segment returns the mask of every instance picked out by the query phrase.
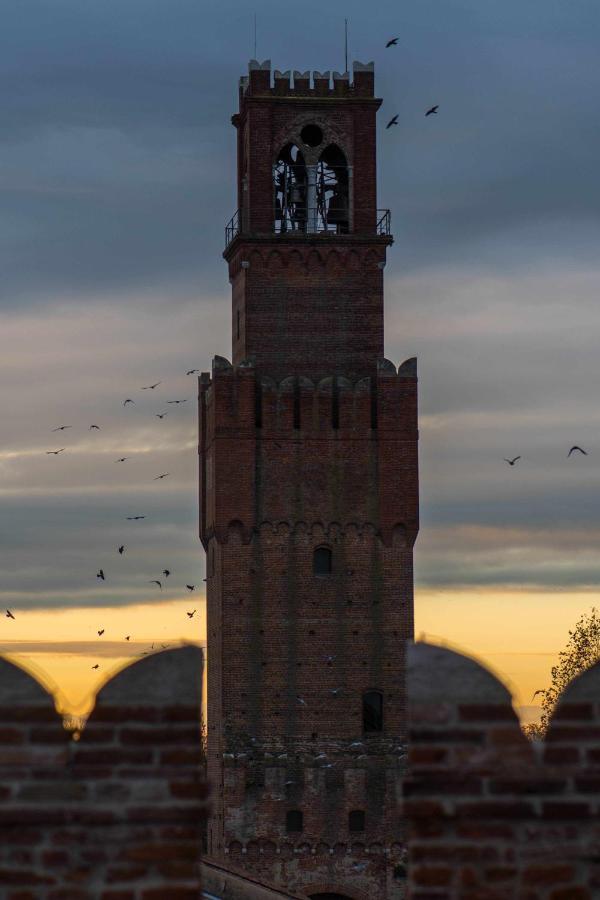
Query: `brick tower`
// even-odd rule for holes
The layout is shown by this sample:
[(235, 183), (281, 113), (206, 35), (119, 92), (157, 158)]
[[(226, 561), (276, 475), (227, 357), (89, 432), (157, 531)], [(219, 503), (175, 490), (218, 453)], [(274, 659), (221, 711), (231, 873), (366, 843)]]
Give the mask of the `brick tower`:
[(213, 811), (208, 830), (208, 857), (223, 867), (313, 898), (393, 898), (403, 896), (402, 834), (399, 805), (404, 715), (403, 642), (413, 636), (412, 548), (418, 531), (417, 382), (414, 358), (397, 368), (383, 356), (383, 270), (390, 237), (388, 212), (376, 209), (376, 110), (373, 65), (354, 64), (352, 83), (347, 74), (277, 72), (253, 60), (240, 86), (240, 110), (233, 118), (238, 144), (238, 211), (227, 227), (225, 255), (232, 287), (232, 363), (215, 356), (212, 375), (200, 379), (200, 532), (207, 553), (209, 778), (213, 786)]

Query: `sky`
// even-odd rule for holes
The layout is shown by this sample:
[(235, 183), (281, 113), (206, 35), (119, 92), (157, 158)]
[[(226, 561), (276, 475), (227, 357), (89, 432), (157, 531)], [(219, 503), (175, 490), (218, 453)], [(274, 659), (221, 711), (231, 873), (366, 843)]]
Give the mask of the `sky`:
[[(279, 69), (343, 69), (344, 17), (349, 17), (349, 60), (375, 61), (379, 114), (379, 207), (390, 207), (395, 242), (389, 253), (386, 276), (386, 355), (396, 363), (417, 354), (420, 377), (421, 532), (416, 547), (416, 633), (475, 655), (506, 680), (524, 720), (535, 716), (532, 692), (547, 685), (551, 666), (579, 616), (600, 602), (600, 414), (597, 403), (600, 275), (599, 151), (600, 7), (591, 0), (415, 0), (379, 3), (376, 15), (361, 1), (296, 4), (185, 0), (21, 0), (5, 5), (0, 39), (0, 415), (0, 606), (12, 609), (17, 619), (0, 618), (0, 648), (53, 683), (61, 710), (86, 710), (101, 679), (154, 644), (204, 640), (204, 556), (197, 537), (196, 379), (188, 369), (209, 370), (213, 354), (230, 355), (230, 295), (222, 253), (224, 225), (235, 210), (235, 134), (229, 120), (237, 105), (237, 83), (254, 51), (253, 9), (257, 18), (257, 55)], [(572, 443), (589, 451), (566, 458)], [(400, 126), (386, 131), (384, 125), (396, 113)], [(521, 455), (512, 469), (502, 459)], [(435, 102), (439, 115), (423, 117)]]

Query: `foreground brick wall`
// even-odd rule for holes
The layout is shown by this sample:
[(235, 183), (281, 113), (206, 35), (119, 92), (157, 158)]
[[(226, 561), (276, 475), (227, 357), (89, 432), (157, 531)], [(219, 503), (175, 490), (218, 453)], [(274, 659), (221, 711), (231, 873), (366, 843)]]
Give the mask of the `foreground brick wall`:
[(416, 900), (463, 898), (470, 900), (543, 900), (590, 900), (600, 893), (600, 663), (576, 680), (564, 694), (544, 744), (530, 744), (522, 734), (508, 691), (488, 672), (473, 661), (445, 649), (419, 644), (410, 647), (406, 688), (410, 699), (409, 770), (404, 786), (404, 812), (409, 822), (409, 850), (410, 896)]
[(156, 654), (125, 669), (104, 686), (79, 742), (72, 741), (54, 710), (53, 700), (34, 678), (4, 659), (0, 659), (0, 895), (3, 900), (185, 900), (200, 896), (200, 836), (205, 815), (206, 791), (201, 768), (201, 705), (202, 653), (198, 648), (188, 647)]

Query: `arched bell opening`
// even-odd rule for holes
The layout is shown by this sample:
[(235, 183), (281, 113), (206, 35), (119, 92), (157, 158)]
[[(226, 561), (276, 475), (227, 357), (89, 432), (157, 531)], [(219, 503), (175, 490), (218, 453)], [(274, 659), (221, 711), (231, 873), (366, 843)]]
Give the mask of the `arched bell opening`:
[(307, 228), (307, 167), (302, 153), (296, 145), (288, 143), (280, 151), (274, 166), (275, 218), (275, 233), (283, 233), (297, 231), (305, 232)]
[(316, 192), (317, 214), (319, 225), (317, 230), (338, 233), (348, 233), (350, 220), (349, 191), (349, 176), (347, 162), (343, 152), (336, 144), (330, 144), (322, 152), (317, 165)]

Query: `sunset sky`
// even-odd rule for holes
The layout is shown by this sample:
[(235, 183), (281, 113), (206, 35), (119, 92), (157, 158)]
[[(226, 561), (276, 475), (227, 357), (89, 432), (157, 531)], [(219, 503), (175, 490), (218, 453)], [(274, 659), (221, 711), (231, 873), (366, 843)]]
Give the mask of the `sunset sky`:
[[(204, 557), (197, 535), (196, 379), (186, 369), (209, 370), (213, 354), (230, 355), (230, 298), (223, 252), (223, 226), (235, 210), (235, 134), (229, 120), (237, 105), (237, 82), (253, 52), (253, 9), (258, 15), (258, 56), (279, 69), (343, 69), (343, 17), (349, 17), (349, 60), (375, 61), (377, 94), (385, 99), (379, 115), (379, 207), (391, 207), (394, 238), (386, 270), (386, 355), (396, 363), (417, 354), (420, 379), (421, 532), (416, 547), (416, 632), (477, 656), (507, 681), (525, 721), (532, 717), (531, 694), (548, 684), (549, 670), (578, 617), (600, 601), (600, 411), (598, 401), (600, 323), (599, 89), (600, 8), (595, 0), (437, 0), (381, 1), (375, 16), (362, 0), (302, 3), (178, 0), (22, 0), (4, 6), (0, 37), (0, 199), (0, 493), (0, 604), (13, 610), (16, 621), (0, 618), (0, 646), (53, 682), (62, 710), (86, 711), (98, 684), (112, 670), (155, 644), (204, 640)], [(162, 591), (150, 582), (169, 567)], [(572, 443), (590, 452), (566, 459)], [(393, 114), (399, 114), (399, 128), (384, 129)], [(512, 469), (502, 459), (522, 455)], [(435, 102), (439, 115), (422, 115)], [(395, 35), (398, 47), (383, 47)]]

